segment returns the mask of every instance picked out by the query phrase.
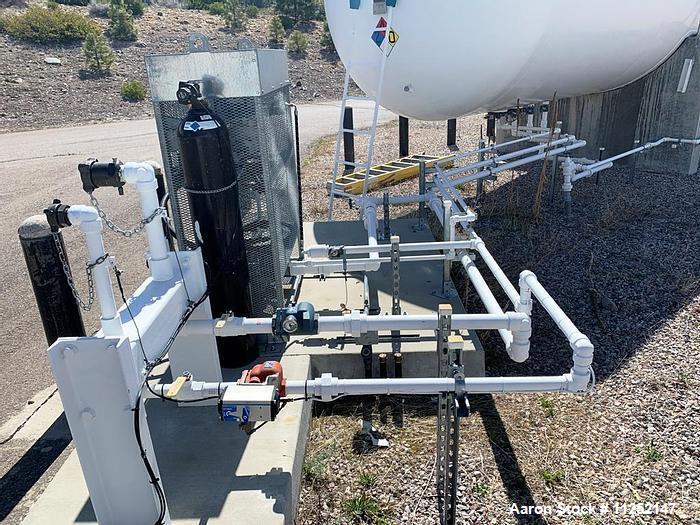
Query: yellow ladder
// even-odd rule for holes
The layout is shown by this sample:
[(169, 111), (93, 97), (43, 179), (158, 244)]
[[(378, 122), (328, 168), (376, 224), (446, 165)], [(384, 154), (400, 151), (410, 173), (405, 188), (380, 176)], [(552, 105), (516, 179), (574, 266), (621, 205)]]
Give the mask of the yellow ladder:
[[(426, 155), (411, 155), (397, 160), (374, 166), (370, 170), (367, 180), (367, 190), (388, 187), (418, 176), (420, 162), (424, 161), (427, 168), (433, 167), (436, 162), (449, 158)], [(343, 175), (335, 179), (335, 185), (332, 180), (327, 183), (329, 192), (334, 190), (355, 195), (363, 194), (366, 169), (362, 169), (349, 174)], [(450, 167), (449, 162), (442, 167)]]

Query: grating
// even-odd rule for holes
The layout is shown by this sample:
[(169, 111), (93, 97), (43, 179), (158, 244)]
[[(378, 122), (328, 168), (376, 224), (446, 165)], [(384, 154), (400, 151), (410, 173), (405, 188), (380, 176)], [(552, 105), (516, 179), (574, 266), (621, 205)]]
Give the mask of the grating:
[[(289, 261), (299, 256), (299, 206), (292, 115), (289, 104), (289, 89), (287, 85), (257, 97), (209, 98), (210, 107), (227, 125), (239, 182), (239, 200), (250, 272), (254, 316), (273, 315), (276, 308), (284, 306), (283, 284)], [(178, 242), (183, 249), (194, 249), (197, 245), (187, 194), (183, 188), (184, 182), (177, 137), (177, 129), (188, 108), (174, 101), (155, 102), (155, 114), (171, 199)]]

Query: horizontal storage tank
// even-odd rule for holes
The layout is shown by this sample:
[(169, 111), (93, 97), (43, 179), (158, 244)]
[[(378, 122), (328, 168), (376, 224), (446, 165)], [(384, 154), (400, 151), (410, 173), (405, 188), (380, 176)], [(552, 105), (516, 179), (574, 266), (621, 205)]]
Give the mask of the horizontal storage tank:
[(398, 114), (425, 120), (441, 120), (471, 113), (498, 110), (521, 104), (551, 99), (556, 91), (559, 98), (605, 91), (623, 86), (647, 74), (668, 58), (687, 37), (697, 33), (700, 20), (700, 0), (543, 0), (528, 2), (521, 0), (397, 0), (392, 16), (392, 35), (382, 25), (390, 15), (374, 15), (374, 0), (360, 0), (358, 11), (349, 6), (357, 0), (326, 0), (325, 5), (330, 30), (343, 63), (350, 67), (353, 78), (368, 95), (374, 96), (378, 86), (381, 57), (379, 40), (388, 54), (381, 105)]

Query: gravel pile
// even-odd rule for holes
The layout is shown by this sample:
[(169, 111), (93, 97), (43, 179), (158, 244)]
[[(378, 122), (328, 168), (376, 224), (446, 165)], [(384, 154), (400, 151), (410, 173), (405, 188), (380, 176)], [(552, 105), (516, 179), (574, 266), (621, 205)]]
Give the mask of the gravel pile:
[[(700, 524), (700, 250), (697, 205), (700, 201), (700, 185), (696, 176), (643, 173), (621, 167), (602, 173), (599, 186), (592, 179), (577, 183), (574, 190), (574, 217), (565, 219), (558, 193), (552, 203), (546, 190), (539, 220), (533, 218), (532, 206), (542, 165), (526, 171), (508, 172), (488, 185), (476, 229), (514, 283), (520, 271), (530, 268), (596, 347), (594, 366), (599, 381), (593, 395), (504, 395), (471, 397), (473, 415), (461, 425), (459, 523), (634, 524)], [(307, 471), (297, 523), (365, 523), (437, 524), (434, 478), (435, 410), (428, 400), (411, 404), (404, 429), (376, 423), (391, 441), (391, 448), (362, 453), (352, 446), (361, 412), (351, 402), (328, 407), (314, 419), (306, 459)], [(520, 365), (508, 361), (497, 335), (480, 333), (487, 355), (487, 375), (561, 374), (570, 368), (571, 350), (547, 315), (536, 305), (530, 362)], [(316, 200), (332, 163), (331, 142), (322, 142), (306, 164), (305, 174), (306, 218), (323, 218), (325, 204)], [(445, 124), (412, 122), (412, 152), (444, 153)], [(378, 146), (381, 161), (393, 157), (398, 150), (395, 124), (380, 130)], [(481, 118), (460, 119), (459, 137), (462, 148), (476, 144)], [(545, 516), (514, 514), (512, 504), (549, 506)], [(415, 181), (399, 186), (399, 192), (414, 191)], [(470, 295), (469, 312), (483, 311)], [(355, 218), (341, 204), (339, 217)], [(507, 304), (504, 294), (497, 294), (502, 305)]]

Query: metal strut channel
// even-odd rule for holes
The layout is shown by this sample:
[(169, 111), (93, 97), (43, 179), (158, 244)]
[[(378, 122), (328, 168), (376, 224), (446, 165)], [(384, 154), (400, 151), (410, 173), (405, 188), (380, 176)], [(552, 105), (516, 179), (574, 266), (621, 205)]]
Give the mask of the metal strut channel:
[[(456, 525), (456, 507), (458, 475), (459, 427), (459, 410), (456, 395), (452, 393), (443, 393), (438, 396), (436, 470), (437, 493), (438, 497), (438, 510), (440, 515), (441, 525)], [(451, 305), (440, 305), (438, 312), (439, 327), (437, 331), (438, 377), (451, 377), (461, 373), (461, 354), (462, 340), (460, 336), (450, 336), (452, 309)]]
[[(392, 275), (392, 315), (401, 315), (400, 292), (400, 247), (399, 249), (400, 240), (399, 236), (391, 236), (391, 253)], [(391, 332), (392, 338), (392, 352), (395, 354), (401, 351), (400, 331), (396, 330)]]

